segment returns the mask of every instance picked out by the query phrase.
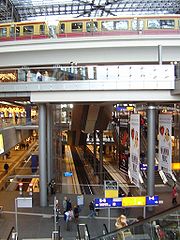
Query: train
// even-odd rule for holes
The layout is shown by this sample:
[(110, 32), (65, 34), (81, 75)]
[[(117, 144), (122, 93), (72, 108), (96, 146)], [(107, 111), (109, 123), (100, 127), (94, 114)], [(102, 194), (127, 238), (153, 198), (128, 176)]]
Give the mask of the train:
[(139, 16), (131, 15), (133, 16), (109, 17), (86, 18), (61, 19), (54, 26), (45, 21), (26, 21), (22, 22), (0, 23), (0, 41), (17, 40), (37, 39), (48, 38), (78, 37), (85, 36), (116, 36), (144, 34), (148, 35), (179, 34), (180, 32), (180, 14), (175, 14), (171, 15), (151, 15)]

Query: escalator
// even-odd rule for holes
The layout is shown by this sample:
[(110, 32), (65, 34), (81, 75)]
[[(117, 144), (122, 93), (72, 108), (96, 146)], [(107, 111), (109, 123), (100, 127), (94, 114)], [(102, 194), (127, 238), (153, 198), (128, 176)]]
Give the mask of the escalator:
[(138, 219), (138, 220), (131, 224), (128, 224), (128, 226), (124, 227), (119, 230), (116, 230), (110, 233), (109, 233), (89, 239), (92, 240), (179, 240), (180, 238), (180, 204), (175, 207), (170, 208), (167, 210), (153, 216), (143, 219), (143, 217)]

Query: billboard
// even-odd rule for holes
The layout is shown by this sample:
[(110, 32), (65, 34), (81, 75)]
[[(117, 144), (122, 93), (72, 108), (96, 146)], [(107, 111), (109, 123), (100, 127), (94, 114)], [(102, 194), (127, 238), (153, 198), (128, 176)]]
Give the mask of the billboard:
[(171, 175), (172, 169), (172, 138), (171, 140), (172, 132), (172, 115), (170, 114), (159, 114), (159, 170), (163, 170), (166, 173), (170, 173)]
[(140, 115), (138, 114), (131, 114), (130, 121), (130, 155), (129, 168), (131, 181), (138, 187), (139, 187), (139, 183), (140, 165)]
[(0, 154), (4, 153), (4, 146), (3, 135), (4, 134), (0, 133)]

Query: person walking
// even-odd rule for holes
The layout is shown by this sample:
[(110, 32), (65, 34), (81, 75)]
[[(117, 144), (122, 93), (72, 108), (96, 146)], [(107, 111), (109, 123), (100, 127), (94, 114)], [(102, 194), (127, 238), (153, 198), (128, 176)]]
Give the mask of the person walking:
[(96, 216), (96, 214), (94, 206), (94, 202), (92, 200), (89, 204), (89, 206), (90, 214), (87, 216), (91, 218)]
[(172, 189), (172, 203), (174, 207), (177, 203), (177, 194), (178, 196), (177, 190), (175, 182), (174, 185)]

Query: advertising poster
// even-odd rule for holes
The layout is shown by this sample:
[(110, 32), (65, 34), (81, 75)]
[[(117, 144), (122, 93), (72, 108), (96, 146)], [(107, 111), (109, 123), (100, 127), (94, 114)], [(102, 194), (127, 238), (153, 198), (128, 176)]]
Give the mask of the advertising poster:
[(119, 165), (119, 169), (120, 169), (126, 173), (127, 175), (128, 169), (128, 160), (129, 156), (128, 145), (129, 138), (128, 129), (126, 128), (122, 128), (121, 126), (120, 131), (120, 141), (121, 145), (120, 147), (121, 151), (120, 152)]
[(139, 183), (140, 165), (140, 115), (138, 114), (131, 114), (130, 123), (130, 165), (130, 171), (131, 179), (134, 184), (139, 187)]
[(171, 138), (172, 132), (172, 115), (170, 114), (159, 114), (159, 170), (162, 170), (166, 173), (171, 173), (172, 169), (171, 164), (172, 166), (172, 142)]
[(0, 154), (4, 153), (4, 147), (3, 136), (4, 135), (0, 134)]

